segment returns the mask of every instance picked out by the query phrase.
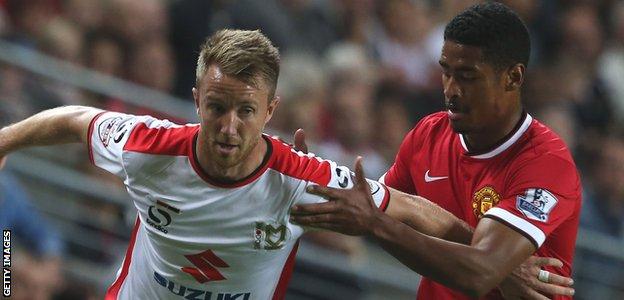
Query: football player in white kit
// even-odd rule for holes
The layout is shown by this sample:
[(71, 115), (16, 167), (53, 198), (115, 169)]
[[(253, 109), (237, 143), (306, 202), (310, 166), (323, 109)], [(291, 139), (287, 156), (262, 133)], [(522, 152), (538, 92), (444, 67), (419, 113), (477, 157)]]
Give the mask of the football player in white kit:
[[(89, 156), (94, 164), (121, 178), (138, 212), (130, 243), (116, 279), (107, 291), (105, 299), (241, 300), (260, 299), (283, 299), (292, 268), (299, 238), (307, 230), (289, 221), (289, 210), (295, 204), (325, 201), (305, 191), (312, 184), (341, 188), (354, 187), (350, 170), (335, 163), (293, 150), (290, 146), (262, 133), (279, 102), (275, 92), (279, 68), (279, 52), (260, 31), (222, 30), (211, 36), (202, 47), (197, 68), (197, 83), (192, 93), (201, 123), (181, 125), (147, 116), (136, 116), (80, 106), (66, 106), (45, 111), (0, 130), (0, 163), (8, 153), (29, 146), (81, 142), (88, 146)], [(472, 230), (449, 213), (423, 199), (388, 190), (382, 183), (370, 181), (356, 184), (370, 190), (376, 206), (398, 219), (419, 228), (424, 233), (444, 238), (454, 235), (466, 236)]]
[[(306, 229), (289, 222), (289, 209), (295, 203), (308, 203), (322, 201), (320, 197), (305, 192), (306, 185), (315, 184), (345, 188), (353, 186), (350, 169), (338, 166), (333, 162), (295, 151), (289, 145), (261, 133), (280, 101), (274, 95), (279, 69), (279, 52), (259, 31), (223, 30), (212, 36), (202, 47), (197, 69), (197, 83), (193, 95), (201, 124), (180, 125), (148, 116), (137, 116), (78, 106), (68, 106), (45, 111), (0, 131), (0, 157), (19, 148), (35, 145), (47, 145), (80, 141), (87, 145), (91, 161), (97, 166), (121, 178), (138, 211), (138, 215), (125, 257), (116, 279), (107, 291), (105, 299), (183, 299), (222, 300), (283, 299), (292, 268), (299, 238)], [(382, 210), (388, 204), (389, 193), (382, 184), (370, 180), (371, 192)]]

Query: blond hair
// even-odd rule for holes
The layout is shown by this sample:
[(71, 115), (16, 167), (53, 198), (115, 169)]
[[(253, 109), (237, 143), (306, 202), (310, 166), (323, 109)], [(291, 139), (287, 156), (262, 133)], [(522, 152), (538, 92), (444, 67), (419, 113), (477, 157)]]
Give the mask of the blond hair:
[(258, 88), (260, 84), (259, 78), (263, 79), (269, 88), (269, 100), (273, 100), (279, 74), (279, 68), (280, 56), (278, 50), (265, 35), (259, 31), (223, 29), (218, 31), (211, 36), (202, 44), (196, 70), (196, 85), (198, 85), (202, 77), (206, 72), (210, 65), (215, 64), (219, 66), (222, 72), (229, 76), (232, 76), (246, 83)]

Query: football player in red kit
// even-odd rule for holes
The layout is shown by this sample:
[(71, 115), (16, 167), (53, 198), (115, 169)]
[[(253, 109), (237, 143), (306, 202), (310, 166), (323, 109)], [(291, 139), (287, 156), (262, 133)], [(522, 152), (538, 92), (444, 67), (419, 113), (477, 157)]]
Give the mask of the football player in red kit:
[[(361, 171), (357, 175), (359, 184), (352, 190), (338, 190), (316, 186), (310, 191), (332, 200), (328, 203), (294, 207), (296, 221), (301, 224), (329, 229), (349, 234), (363, 234), (373, 237), (389, 252), (410, 268), (424, 276), (418, 292), (418, 299), (465, 299), (469, 297), (502, 298), (500, 292), (495, 289), (507, 275), (531, 255), (559, 258), (564, 264), (562, 268), (547, 267), (536, 276), (540, 281), (549, 282), (556, 276), (570, 277), (581, 204), (581, 185), (574, 161), (564, 142), (553, 132), (524, 111), (521, 101), (521, 87), (525, 78), (530, 52), (529, 35), (525, 25), (513, 11), (498, 2), (474, 5), (455, 17), (446, 27), (440, 61), (447, 111), (433, 114), (422, 119), (405, 137), (395, 161), (382, 180), (389, 187), (430, 200), (476, 228), (469, 244), (462, 244), (460, 240), (444, 240), (424, 234), (390, 218), (375, 208), (368, 194), (360, 187), (364, 185)], [(362, 170), (359, 159), (355, 169)], [(392, 197), (388, 209), (392, 209)]]

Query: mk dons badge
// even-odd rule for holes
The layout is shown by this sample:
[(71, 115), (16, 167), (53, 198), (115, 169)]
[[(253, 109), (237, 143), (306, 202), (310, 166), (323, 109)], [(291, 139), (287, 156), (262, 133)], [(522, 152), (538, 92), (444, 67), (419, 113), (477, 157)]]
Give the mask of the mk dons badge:
[(500, 200), (500, 195), (491, 187), (487, 186), (480, 189), (475, 193), (473, 197), (472, 204), (473, 212), (478, 219), (482, 218), (483, 215), (491, 208), (498, 204)]
[(288, 228), (285, 224), (281, 224), (276, 222), (256, 222), (254, 233), (254, 249), (275, 250), (280, 249), (284, 247), (285, 243), (290, 237), (290, 232)]

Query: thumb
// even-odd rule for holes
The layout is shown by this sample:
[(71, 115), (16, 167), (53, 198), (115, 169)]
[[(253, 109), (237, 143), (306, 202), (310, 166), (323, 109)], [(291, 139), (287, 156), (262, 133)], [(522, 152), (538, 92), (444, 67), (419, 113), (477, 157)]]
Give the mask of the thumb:
[(368, 184), (366, 180), (363, 168), (362, 160), (363, 160), (361, 156), (358, 156), (355, 161), (354, 169), (355, 175), (355, 183), (356, 185), (368, 187)]
[(1, 156), (0, 159), (0, 170), (3, 169), (6, 163), (7, 157), (5, 156)]
[(296, 150), (306, 153), (308, 153), (308, 148), (305, 141), (305, 131), (300, 128), (295, 131), (294, 136), (294, 145)]

